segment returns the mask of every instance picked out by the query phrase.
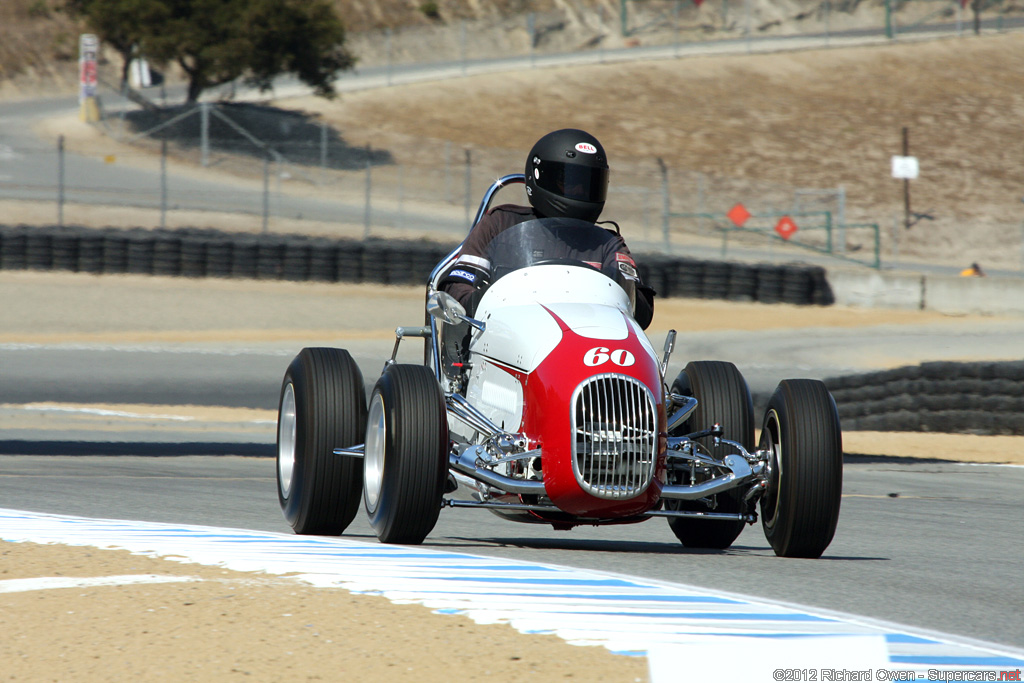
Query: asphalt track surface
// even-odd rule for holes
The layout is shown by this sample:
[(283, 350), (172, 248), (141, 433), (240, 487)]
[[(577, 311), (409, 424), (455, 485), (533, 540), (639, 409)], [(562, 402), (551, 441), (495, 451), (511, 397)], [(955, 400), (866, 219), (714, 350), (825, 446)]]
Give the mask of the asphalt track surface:
[[(923, 461), (852, 458), (846, 465), (842, 511), (835, 541), (820, 561), (775, 558), (758, 525), (746, 529), (732, 548), (723, 552), (691, 551), (680, 546), (663, 520), (654, 519), (638, 525), (554, 531), (544, 526), (513, 524), (480, 510), (445, 510), (426, 547), (604, 570), (821, 607), (1023, 648), (1024, 621), (1019, 617), (1024, 591), (1020, 580), (1024, 468)], [(149, 429), (141, 421), (112, 419), (106, 429), (5, 429), (0, 445), (0, 505), (7, 508), (93, 517), (205, 525), (288, 532), (275, 498), (272, 424), (247, 425), (243, 429), (197, 432), (181, 428)], [(197, 403), (274, 408), (282, 372), (296, 349), (272, 344), (255, 347), (136, 346), (118, 347), (6, 345), (0, 348), (0, 403), (27, 403), (57, 400), (90, 403)], [(807, 336), (801, 354), (791, 335), (778, 337), (804, 365), (777, 354), (774, 367), (764, 364), (772, 352), (766, 341), (763, 359), (748, 350), (744, 369), (756, 391), (787, 375), (832, 375), (843, 364), (815, 357), (822, 340)], [(377, 376), (391, 344), (360, 341), (353, 349), (368, 381)], [(346, 536), (374, 542), (372, 531), (360, 515)], [(408, 346), (404, 360), (414, 361), (419, 346)], [(706, 344), (713, 345), (717, 337), (704, 333)], [(849, 355), (842, 363), (859, 364)]]
[[(481, 510), (446, 510), (423, 547), (608, 571), (699, 586), (851, 613), (1016, 647), (1024, 647), (1024, 626), (1021, 619), (1020, 542), (1024, 529), (1018, 494), (1024, 484), (1024, 468), (961, 465), (953, 463), (905, 463), (882, 460), (846, 464), (843, 505), (836, 538), (821, 560), (789, 560), (775, 557), (757, 525), (746, 529), (727, 552), (684, 550), (662, 520), (655, 519), (636, 525), (554, 531), (543, 526), (507, 523)], [(275, 501), (274, 461), (268, 458), (202, 457), (5, 456), (0, 463), (0, 499), (7, 508), (71, 515), (289, 532)], [(354, 540), (376, 542), (367, 522), (359, 515), (345, 536)]]

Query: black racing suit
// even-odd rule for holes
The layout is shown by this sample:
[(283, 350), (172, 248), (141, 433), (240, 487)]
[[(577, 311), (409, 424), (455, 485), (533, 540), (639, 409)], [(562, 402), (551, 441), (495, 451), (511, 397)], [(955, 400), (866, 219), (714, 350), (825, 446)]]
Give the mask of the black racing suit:
[[(496, 238), (510, 228), (521, 223), (539, 218), (532, 208), (507, 204), (493, 208), (475, 225), (467, 237), (457, 259), (441, 281), (441, 289), (454, 297), (463, 305), (470, 316), (474, 315), (480, 299), (492, 280), (493, 257), (491, 252), (495, 242), (500, 244), (501, 240)], [(608, 231), (613, 260), (618, 261), (618, 271), (622, 277), (635, 281), (636, 291), (634, 317), (644, 330), (652, 321), (654, 290), (642, 284), (627, 246), (617, 230)], [(595, 264), (600, 270), (600, 264)]]

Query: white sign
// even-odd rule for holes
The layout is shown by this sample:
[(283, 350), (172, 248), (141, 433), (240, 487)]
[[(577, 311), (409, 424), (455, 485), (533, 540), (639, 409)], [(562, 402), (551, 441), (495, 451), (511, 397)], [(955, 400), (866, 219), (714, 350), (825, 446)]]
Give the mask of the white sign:
[(129, 80), (133, 88), (148, 88), (152, 86), (152, 75), (147, 60), (143, 58), (132, 59), (129, 65)]
[(97, 64), (99, 44), (98, 38), (92, 34), (81, 34), (80, 39), (80, 57), (79, 61), (80, 77), (80, 102), (96, 95), (98, 79), (97, 72)]
[(918, 158), (911, 156), (892, 156), (892, 177), (899, 179), (917, 179), (919, 174), (919, 169)]

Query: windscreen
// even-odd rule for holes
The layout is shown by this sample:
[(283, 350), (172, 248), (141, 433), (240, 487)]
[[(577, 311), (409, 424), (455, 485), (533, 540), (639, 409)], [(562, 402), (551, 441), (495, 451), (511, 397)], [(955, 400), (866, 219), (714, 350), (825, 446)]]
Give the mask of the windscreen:
[(536, 265), (561, 264), (592, 268), (601, 272), (618, 283), (626, 292), (632, 303), (635, 299), (635, 274), (630, 263), (626, 265), (617, 251), (623, 245), (617, 235), (592, 223), (572, 218), (541, 218), (520, 223), (501, 232), (488, 244), (488, 257), (491, 263), (491, 276), (494, 281), (515, 270)]

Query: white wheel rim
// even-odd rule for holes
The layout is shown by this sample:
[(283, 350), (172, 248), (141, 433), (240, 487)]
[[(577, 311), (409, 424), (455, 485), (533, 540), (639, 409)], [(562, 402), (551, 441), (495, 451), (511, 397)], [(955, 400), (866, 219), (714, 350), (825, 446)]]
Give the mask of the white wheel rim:
[(297, 425), (295, 395), (293, 385), (289, 382), (283, 391), (280, 409), (278, 431), (278, 478), (281, 495), (286, 499), (290, 496), (295, 463), (296, 429)]
[(364, 452), (364, 501), (368, 512), (372, 514), (377, 508), (383, 484), (383, 476), (385, 464), (385, 450), (386, 420), (383, 399), (379, 393), (374, 395), (369, 409)]

